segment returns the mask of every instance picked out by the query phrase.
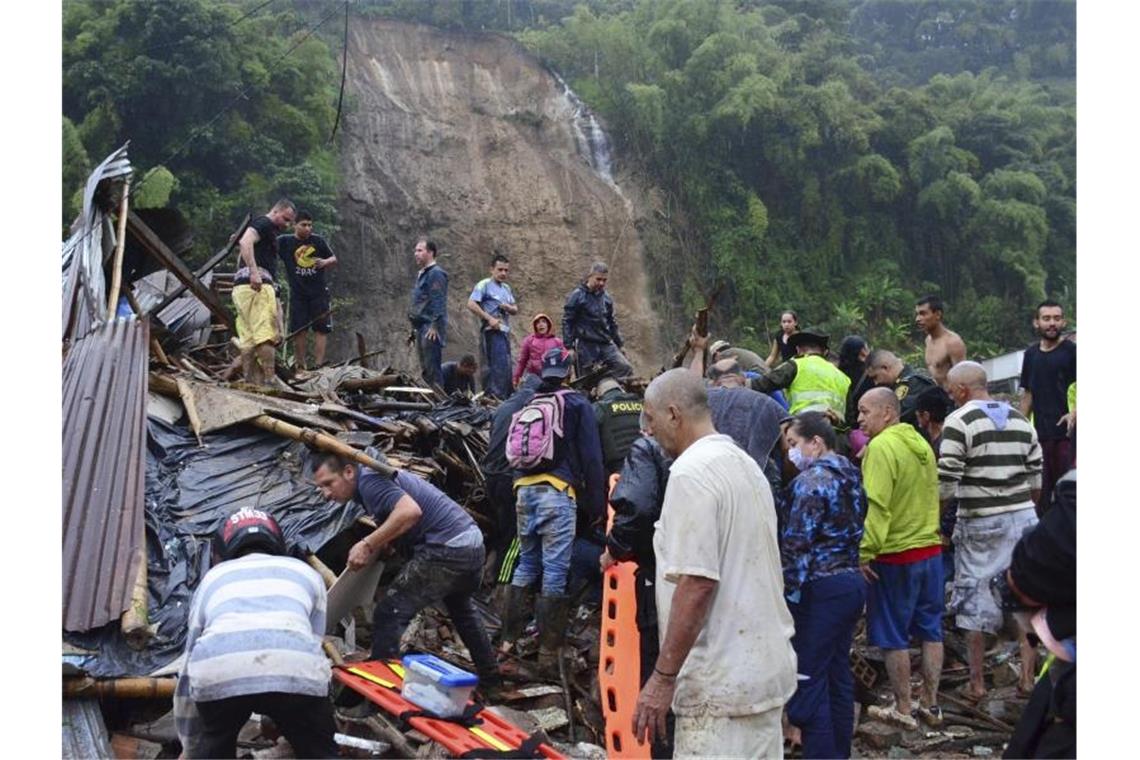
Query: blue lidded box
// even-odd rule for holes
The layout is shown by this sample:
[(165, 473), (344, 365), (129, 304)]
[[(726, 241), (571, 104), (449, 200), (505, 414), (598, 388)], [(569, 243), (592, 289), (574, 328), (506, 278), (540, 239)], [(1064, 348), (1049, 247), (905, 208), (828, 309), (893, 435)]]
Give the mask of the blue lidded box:
[(462, 714), (478, 681), (477, 676), (433, 655), (425, 654), (409, 654), (402, 659), (405, 672), (401, 693), (405, 699), (442, 717), (456, 717)]

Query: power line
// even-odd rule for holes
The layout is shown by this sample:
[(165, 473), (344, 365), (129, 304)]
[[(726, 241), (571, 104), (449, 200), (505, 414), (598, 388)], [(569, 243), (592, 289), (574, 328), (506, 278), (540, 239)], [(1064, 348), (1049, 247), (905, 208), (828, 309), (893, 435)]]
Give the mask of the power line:
[[(253, 83), (241, 90), (235, 98), (212, 118), (192, 132), (190, 136), (169, 155), (159, 163), (164, 165), (179, 154), (195, 139), (203, 132), (232, 110), (241, 100), (245, 99), (249, 92), (254, 88)], [(334, 7), (332, 11), (325, 15), (296, 42), (280, 56), (268, 65), (270, 70), (286, 58), (310, 37), (334, 14), (339, 12), (339, 7)], [(132, 190), (132, 195), (136, 191)]]
[[(202, 41), (208, 37), (187, 37), (177, 41), (166, 43), (160, 43), (143, 49), (140, 53), (144, 54), (159, 50), (179, 47), (194, 42)], [(229, 29), (233, 27), (247, 19), (257, 12), (276, 1), (274, 0), (266, 0), (235, 20), (222, 27), (223, 30)]]
[[(203, 132), (236, 107), (239, 102), (245, 98), (255, 85), (251, 84), (240, 91), (236, 97), (205, 123), (195, 129), (188, 138), (184, 141), (171, 153), (154, 166), (165, 165), (179, 154)], [(271, 69), (284, 60), (305, 42), (326, 22), (341, 9), (335, 5), (332, 10), (324, 16), (288, 49), (269, 64), (268, 68)], [(133, 183), (128, 194), (128, 199), (133, 199), (152, 175), (143, 176), (137, 184)], [(78, 243), (82, 243), (95, 232), (97, 228), (93, 227)], [(269, 0), (264, 5), (274, 0)]]
[(341, 115), (346, 81), (347, 63), (349, 13), (349, 0), (345, 0), (345, 15), (342, 66), (342, 74), (338, 98), (337, 111), (336, 116), (329, 140), (330, 145), (335, 137)]

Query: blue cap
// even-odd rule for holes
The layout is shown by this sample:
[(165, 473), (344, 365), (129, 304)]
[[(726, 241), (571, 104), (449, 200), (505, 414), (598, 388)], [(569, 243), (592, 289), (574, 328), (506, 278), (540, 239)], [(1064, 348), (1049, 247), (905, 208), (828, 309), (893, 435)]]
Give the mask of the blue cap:
[(543, 379), (552, 378), (565, 378), (570, 372), (571, 363), (569, 360), (569, 354), (561, 348), (556, 347), (548, 350), (543, 357), (541, 374)]

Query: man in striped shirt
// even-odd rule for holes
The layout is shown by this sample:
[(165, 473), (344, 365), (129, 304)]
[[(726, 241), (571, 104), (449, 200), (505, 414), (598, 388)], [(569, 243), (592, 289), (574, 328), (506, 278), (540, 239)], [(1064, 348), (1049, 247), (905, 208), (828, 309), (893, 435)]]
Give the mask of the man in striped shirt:
[(305, 563), (289, 556), (277, 521), (263, 511), (243, 508), (226, 519), (215, 538), (215, 565), (206, 574), (193, 595), (189, 613), (185, 663), (179, 678), (174, 701), (177, 728), (186, 758), (234, 757), (238, 733), (254, 712), (268, 715), (287, 738), (297, 757), (338, 757), (332, 705), (328, 697), (330, 667), (321, 647), (326, 621), (326, 591), (321, 577)]
[[(959, 408), (945, 420), (938, 464), (940, 496), (943, 506), (956, 496), (959, 503), (953, 541), (955, 548), (955, 576), (951, 607), (956, 613), (956, 625), (966, 632), (970, 679), (965, 695), (978, 701), (986, 695), (983, 670), (984, 633), (998, 633), (1003, 625), (1003, 615), (989, 589), (989, 579), (1009, 566), (1013, 549), (1022, 535), (1038, 522), (1034, 507), (1041, 485), (1042, 452), (1033, 425), (1008, 403), (992, 400), (987, 391), (987, 376), (981, 364), (969, 361), (956, 364), (948, 373), (948, 391)], [(1018, 631), (1021, 654), (1020, 690), (1025, 694), (1032, 690), (1036, 656), (1023, 631)]]

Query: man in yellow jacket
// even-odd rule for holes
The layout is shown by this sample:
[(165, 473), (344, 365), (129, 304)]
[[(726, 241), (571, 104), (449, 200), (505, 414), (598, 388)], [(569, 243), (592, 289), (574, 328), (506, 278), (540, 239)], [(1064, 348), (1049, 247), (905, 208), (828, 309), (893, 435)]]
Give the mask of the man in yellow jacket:
[(911, 710), (909, 644), (912, 635), (922, 642), (923, 685), (917, 715), (931, 726), (941, 725), (942, 715), (936, 699), (943, 659), (942, 624), (944, 600), (939, 513), (938, 474), (935, 453), (912, 425), (900, 422), (900, 404), (895, 392), (882, 387), (869, 390), (858, 402), (860, 428), (871, 438), (862, 456), (862, 471), (868, 506), (860, 548), (860, 564), (869, 585), (867, 604), (869, 643), (884, 650), (888, 674), (895, 697), (893, 706), (868, 708), (870, 716), (911, 729), (918, 728)]

